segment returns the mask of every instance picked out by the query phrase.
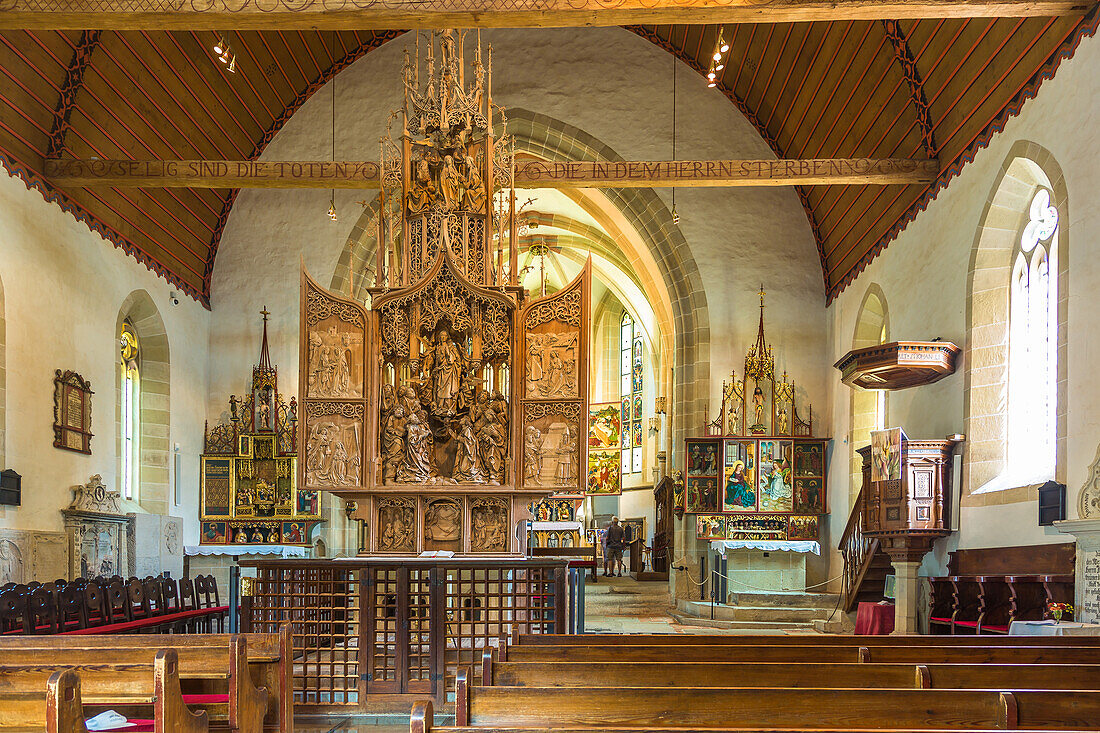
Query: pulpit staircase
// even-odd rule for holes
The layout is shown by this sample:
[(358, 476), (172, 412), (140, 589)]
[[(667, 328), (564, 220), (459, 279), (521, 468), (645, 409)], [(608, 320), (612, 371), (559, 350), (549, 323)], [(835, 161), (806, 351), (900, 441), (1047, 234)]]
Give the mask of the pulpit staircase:
[(882, 550), (878, 539), (864, 536), (861, 526), (862, 489), (850, 515), (838, 548), (843, 555), (844, 563), (843, 609), (846, 613), (854, 610), (860, 601), (878, 602), (883, 599), (886, 576), (893, 572), (889, 556)]

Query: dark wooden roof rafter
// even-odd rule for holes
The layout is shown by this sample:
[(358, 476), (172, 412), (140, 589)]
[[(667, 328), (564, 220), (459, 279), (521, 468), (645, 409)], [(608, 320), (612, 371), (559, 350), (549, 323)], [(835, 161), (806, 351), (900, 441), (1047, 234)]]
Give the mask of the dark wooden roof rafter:
[[(339, 71), (404, 31), (234, 31), (225, 35), (237, 59), (237, 74), (226, 74), (211, 54), (215, 31), (0, 31), (0, 146), (0, 164), (191, 296), (208, 305), (215, 255), (238, 191), (226, 189), (55, 189), (42, 176), (42, 160), (48, 157), (119, 159), (257, 159), (290, 117)], [(936, 183), (880, 186), (824, 185), (795, 187), (818, 248), (827, 302), (836, 297), (1003, 125), (1098, 25), (1095, 5), (1084, 17), (816, 21), (726, 26), (731, 50), (716, 87), (749, 121), (778, 158), (939, 158), (942, 173)], [(717, 36), (717, 25), (627, 27), (705, 76)]]

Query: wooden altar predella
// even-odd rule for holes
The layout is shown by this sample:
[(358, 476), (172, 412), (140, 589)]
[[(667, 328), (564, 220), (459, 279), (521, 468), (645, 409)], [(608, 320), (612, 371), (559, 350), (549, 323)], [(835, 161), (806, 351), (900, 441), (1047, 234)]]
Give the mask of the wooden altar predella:
[(382, 184), (377, 225), (377, 269), (367, 305), (325, 290), (302, 270), (300, 358), (299, 487), (329, 491), (355, 503), (353, 517), (367, 524), (364, 554), (407, 555), (427, 553), (522, 555), (526, 540), (519, 523), (531, 516), (527, 505), (551, 493), (581, 494), (586, 456), (590, 262), (574, 282), (551, 295), (530, 300), (518, 283), (513, 156), (509, 137), (494, 131), (504, 127), (504, 111), (491, 101), (491, 45), (484, 63), (478, 42), (470, 69), (464, 61), (465, 32), (447, 30), (431, 33), (423, 50), (419, 34), (412, 58), (407, 48), (402, 75), (404, 107), (393, 113), (382, 146)]

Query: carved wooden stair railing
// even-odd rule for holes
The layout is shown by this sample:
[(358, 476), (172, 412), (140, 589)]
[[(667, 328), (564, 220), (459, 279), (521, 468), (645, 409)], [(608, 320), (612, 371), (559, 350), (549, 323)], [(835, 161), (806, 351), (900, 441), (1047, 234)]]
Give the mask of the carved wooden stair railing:
[(878, 538), (864, 536), (861, 526), (862, 503), (862, 489), (850, 514), (838, 548), (844, 557), (843, 588), (843, 600), (845, 613), (851, 611), (860, 600), (881, 600), (885, 585), (885, 576), (892, 570), (888, 555), (882, 550)]

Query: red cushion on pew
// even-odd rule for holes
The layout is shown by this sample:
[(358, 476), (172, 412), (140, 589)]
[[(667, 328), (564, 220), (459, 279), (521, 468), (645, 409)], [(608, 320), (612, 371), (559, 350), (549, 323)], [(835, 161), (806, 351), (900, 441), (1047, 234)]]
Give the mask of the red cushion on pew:
[(216, 704), (229, 702), (229, 694), (182, 694), (183, 703), (190, 705)]
[(1008, 625), (987, 625), (982, 626), (983, 631), (986, 630), (995, 631), (1004, 633), (1008, 633)]
[(956, 625), (971, 628), (976, 628), (979, 622), (975, 621), (968, 621), (958, 620), (954, 622)]
[(951, 619), (946, 617), (931, 617), (929, 621), (947, 624), (951, 624)]

